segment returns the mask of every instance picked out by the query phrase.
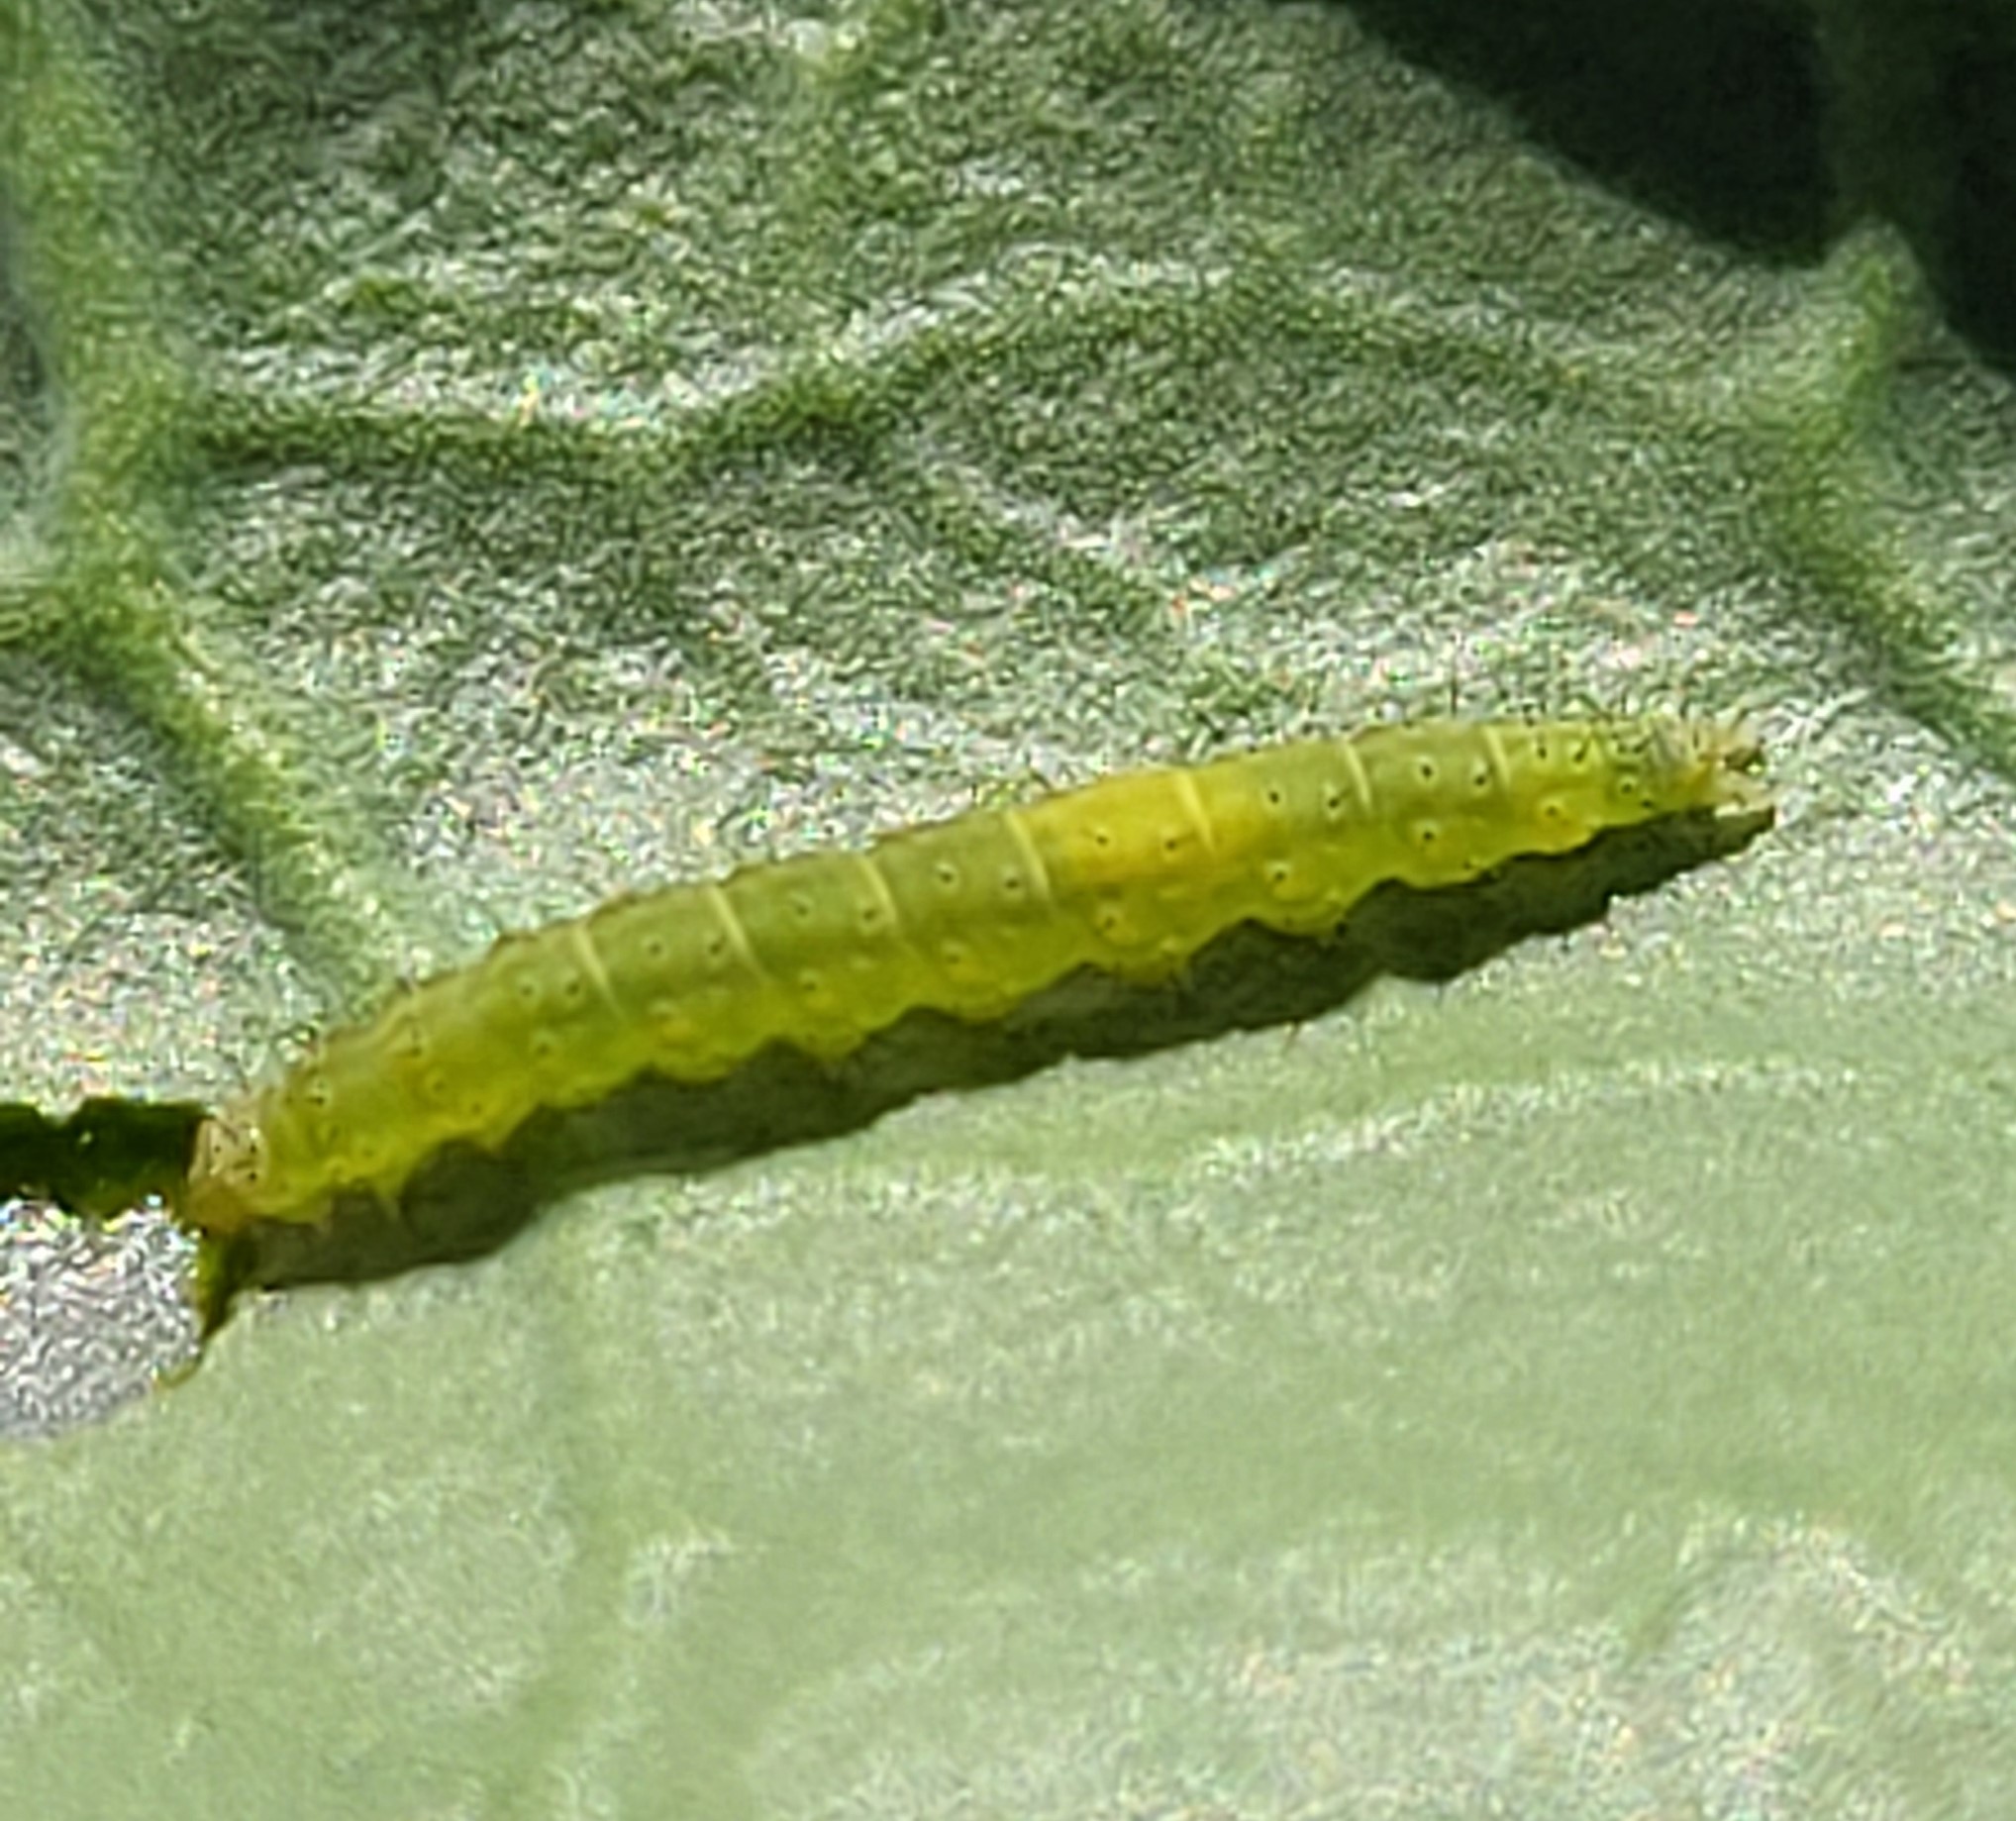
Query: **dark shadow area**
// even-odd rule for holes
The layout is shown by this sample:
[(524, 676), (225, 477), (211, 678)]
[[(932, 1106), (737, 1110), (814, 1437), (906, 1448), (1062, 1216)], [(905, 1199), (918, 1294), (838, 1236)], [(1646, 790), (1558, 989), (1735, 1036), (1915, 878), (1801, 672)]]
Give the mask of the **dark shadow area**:
[(1929, 223), (1904, 222), (1918, 249), (1940, 287), (1954, 326), (1990, 359), (2006, 370), (2016, 365), (2016, 23), (2005, 23), (2000, 38), (1956, 45), (1943, 67), (1937, 111), (1951, 137), (1950, 193), (1943, 215)]
[(23, 1103), (0, 1103), (0, 1198), (19, 1196), (51, 1200), (77, 1213), (105, 1217), (134, 1206), (151, 1194), (171, 1199), (186, 1178), (198, 1127), (207, 1113), (203, 1106), (181, 1102), (151, 1103), (110, 1098), (86, 1099), (71, 1115), (55, 1120)]
[(2016, 16), (1997, 0), (1831, 0), (1773, 5), (1766, 0), (1643, 0), (1626, 6), (1588, 0), (1343, 0), (1366, 28), (1412, 63), (1485, 96), (1511, 113), (1537, 144), (1629, 198), (1754, 256), (1801, 262), (1821, 257), (1831, 237), (1858, 216), (1876, 215), (1901, 231), (1930, 278), (1947, 320), (1987, 358), (2006, 370), (2016, 359)]
[(1830, 87), (1833, 150), (1842, 188), (1858, 210), (1878, 216), (1899, 228), (1930, 279), (1948, 319), (1985, 357), (2006, 369), (2016, 360), (2016, 14), (2001, 0), (1951, 0), (1929, 7), (1917, 0), (1826, 0), (1817, 8)]
[(1348, 0), (1353, 14), (1407, 60), (1484, 94), (1514, 114), (1538, 145), (1593, 174), (1606, 185), (1714, 239), (1761, 256), (1801, 261), (1820, 256), (1834, 221), (1834, 190), (1826, 152), (1824, 72), (1812, 23), (1803, 7), (1775, 8), (1747, 0)]
[(1531, 936), (1562, 933), (1598, 919), (1612, 898), (1649, 891), (1689, 867), (1739, 851), (1768, 820), (1695, 814), (1607, 834), (1571, 856), (1521, 860), (1473, 885), (1426, 891), (1391, 885), (1376, 890), (1332, 939), (1311, 942), (1243, 925), (1203, 950), (1179, 986), (1139, 987), (1080, 972), (992, 1023), (974, 1024), (935, 1013), (913, 1013), (832, 1067), (779, 1044), (725, 1080), (692, 1086), (647, 1074), (592, 1107), (535, 1115), (497, 1154), (451, 1146), (417, 1174), (395, 1208), (358, 1194), (319, 1226), (264, 1222), (209, 1249), (204, 1300), (214, 1327), (238, 1288), (326, 1280), (355, 1281), (497, 1250), (557, 1195), (643, 1174), (694, 1172), (857, 1130), (922, 1094), (1009, 1083), (1071, 1057), (1122, 1057), (1315, 1017), (1346, 1004), (1381, 975), (1446, 982)]
[(0, 538), (29, 512), (48, 484), (55, 454), (55, 403), (20, 266), (21, 251), (7, 192), (0, 188)]
[[(365, 169), (389, 182), (410, 206), (418, 207), (440, 188), (446, 165), (442, 110), (487, 15), (499, 10), (480, 0), (221, 0), (167, 9), (89, 0), (94, 42), (108, 49), (136, 112), (137, 138), (169, 165), (190, 209), (229, 209), (256, 220), (261, 194), (311, 181), (330, 164)], [(254, 191), (224, 195), (214, 189), (221, 166), (210, 148), (228, 144), (230, 170), (256, 185)], [(173, 122), (169, 138), (151, 122)]]

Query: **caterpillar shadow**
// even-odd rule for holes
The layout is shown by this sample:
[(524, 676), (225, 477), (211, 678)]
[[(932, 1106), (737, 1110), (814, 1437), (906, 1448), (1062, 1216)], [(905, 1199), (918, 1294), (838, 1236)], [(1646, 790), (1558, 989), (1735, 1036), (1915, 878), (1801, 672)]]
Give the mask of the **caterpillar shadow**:
[(1770, 821), (1767, 812), (1736, 817), (1699, 812), (1606, 834), (1569, 856), (1520, 859), (1473, 884), (1425, 890), (1387, 884), (1372, 893), (1331, 937), (1313, 941), (1241, 925), (1202, 950), (1178, 983), (1151, 988), (1084, 970), (1031, 998), (997, 1021), (975, 1024), (936, 1012), (911, 1013), (833, 1065), (779, 1043), (722, 1081), (691, 1085), (644, 1074), (592, 1106), (536, 1114), (495, 1153), (453, 1144), (419, 1170), (393, 1205), (356, 1193), (317, 1225), (260, 1222), (209, 1247), (204, 1303), (213, 1328), (239, 1288), (378, 1278), (428, 1264), (468, 1259), (498, 1250), (553, 1200), (579, 1189), (644, 1174), (701, 1172), (758, 1155), (847, 1134), (927, 1093), (1003, 1085), (1073, 1057), (1116, 1058), (1156, 1051), (1242, 1030), (1295, 1024), (1346, 1005), (1381, 975), (1445, 983), (1531, 937), (1567, 932), (1598, 919), (1613, 899), (1650, 891), (1687, 868), (1740, 852)]

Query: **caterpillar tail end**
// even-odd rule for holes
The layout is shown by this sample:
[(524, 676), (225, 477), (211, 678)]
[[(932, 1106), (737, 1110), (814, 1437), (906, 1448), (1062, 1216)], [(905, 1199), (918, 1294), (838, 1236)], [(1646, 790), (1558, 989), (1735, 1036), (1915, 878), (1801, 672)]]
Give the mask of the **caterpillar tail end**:
[(256, 1216), (255, 1193), (264, 1174), (265, 1149), (263, 1136), (256, 1124), (216, 1114), (204, 1120), (198, 1131), (187, 1178), (176, 1209), (183, 1224), (207, 1238), (225, 1238), (247, 1227)]
[(224, 1325), (237, 1293), (245, 1282), (252, 1254), (252, 1227), (259, 1212), (255, 1197), (265, 1172), (264, 1136), (255, 1122), (227, 1115), (207, 1116), (198, 1129), (189, 1169), (174, 1206), (178, 1220), (199, 1237), (192, 1293), (202, 1336), (206, 1341)]

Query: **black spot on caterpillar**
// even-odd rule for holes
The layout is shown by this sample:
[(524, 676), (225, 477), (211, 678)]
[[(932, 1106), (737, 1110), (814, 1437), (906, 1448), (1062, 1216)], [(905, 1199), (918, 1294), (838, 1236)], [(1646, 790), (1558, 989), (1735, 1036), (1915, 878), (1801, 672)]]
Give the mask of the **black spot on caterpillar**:
[(977, 812), (890, 835), (864, 851), (819, 853), (740, 869), (724, 879), (620, 897), (584, 917), (502, 939), (481, 961), (401, 992), (369, 1022), (333, 1034), (282, 1078), (238, 1100), (202, 1127), (181, 1209), (190, 1225), (222, 1237), (258, 1222), (318, 1223), (344, 1194), (369, 1193), (388, 1206), (429, 1160), (451, 1144), (494, 1151), (538, 1112), (589, 1105), (647, 1073), (689, 1084), (719, 1080), (774, 1042), (834, 1062), (913, 1010), (989, 1020), (1081, 967), (1140, 983), (1170, 979), (1214, 937), (1248, 921), (1293, 936), (1331, 932), (1372, 888), (1390, 882), (1429, 888), (1469, 882), (1519, 856), (1566, 854), (1608, 831), (1693, 810), (1768, 817), (1758, 744), (1745, 730), (1708, 722), (1654, 718), (1634, 721), (1393, 725), (1231, 757), (1201, 765), (1124, 773), (1021, 807)]

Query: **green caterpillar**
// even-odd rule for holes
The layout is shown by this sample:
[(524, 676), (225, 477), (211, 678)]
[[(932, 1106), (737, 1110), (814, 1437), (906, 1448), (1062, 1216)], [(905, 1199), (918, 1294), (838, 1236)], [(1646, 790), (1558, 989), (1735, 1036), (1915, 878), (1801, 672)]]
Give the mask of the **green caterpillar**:
[(1247, 920), (1292, 934), (1325, 934), (1382, 882), (1432, 888), (1467, 881), (1520, 855), (1567, 853), (1604, 831), (1690, 810), (1769, 817), (1757, 741), (1742, 728), (1654, 717), (1637, 721), (1393, 725), (1254, 752), (1197, 766), (1125, 773), (1021, 807), (977, 812), (890, 835), (864, 851), (820, 853), (740, 869), (724, 879), (620, 897), (582, 918), (501, 939), (482, 961), (399, 993), (371, 1022), (334, 1034), (282, 1078), (242, 1098), (202, 1126), (181, 1210), (192, 1226), (222, 1237), (257, 1220), (318, 1223), (345, 1193), (367, 1190), (389, 1205), (430, 1157), (456, 1140), (494, 1151), (535, 1112), (588, 1105), (649, 1070), (686, 1083), (718, 1079), (776, 1040), (835, 1061), (913, 1009), (988, 1020), (1081, 966), (1140, 982), (1169, 979), (1212, 938)]

